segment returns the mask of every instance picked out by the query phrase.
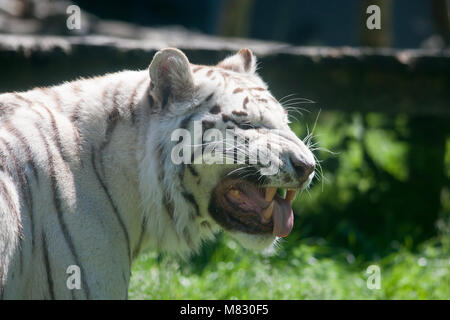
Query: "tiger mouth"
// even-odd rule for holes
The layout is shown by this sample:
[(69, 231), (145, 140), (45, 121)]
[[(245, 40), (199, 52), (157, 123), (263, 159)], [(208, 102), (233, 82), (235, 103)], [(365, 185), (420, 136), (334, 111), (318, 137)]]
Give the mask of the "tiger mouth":
[(262, 187), (246, 180), (234, 179), (228, 179), (223, 181), (217, 186), (213, 192), (209, 210), (213, 218), (225, 229), (245, 232), (251, 234), (271, 234), (278, 237), (286, 237), (292, 230), (294, 218), (291, 204), (296, 194), (297, 189), (288, 189), (284, 198), (277, 193), (277, 187)]

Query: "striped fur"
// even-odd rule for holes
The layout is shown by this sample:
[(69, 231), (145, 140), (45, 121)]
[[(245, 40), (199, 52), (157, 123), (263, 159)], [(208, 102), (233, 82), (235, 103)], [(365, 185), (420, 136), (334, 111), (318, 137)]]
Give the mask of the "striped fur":
[[(169, 159), (174, 142), (170, 141), (171, 131), (181, 127), (191, 129), (193, 120), (200, 119), (209, 127), (235, 126), (248, 130), (248, 124), (277, 127), (290, 132), (285, 113), (278, 104), (268, 105), (272, 98), (265, 85), (255, 73), (255, 63), (246, 51), (223, 61), (216, 67), (189, 65), (181, 52), (170, 49), (173, 55), (164, 61), (164, 53), (155, 56), (149, 71), (126, 71), (89, 79), (83, 79), (48, 88), (37, 88), (31, 91), (0, 94), (0, 299), (91, 299), (126, 298), (133, 260), (148, 247), (185, 256), (198, 250), (204, 240), (211, 239), (220, 228), (207, 212), (212, 189), (231, 166), (176, 165)], [(66, 285), (68, 275), (65, 270), (71, 265), (78, 265), (81, 271), (81, 289), (69, 290)], [(274, 240), (270, 237), (249, 239), (265, 246)], [(270, 120), (263, 120), (261, 113), (271, 112)]]

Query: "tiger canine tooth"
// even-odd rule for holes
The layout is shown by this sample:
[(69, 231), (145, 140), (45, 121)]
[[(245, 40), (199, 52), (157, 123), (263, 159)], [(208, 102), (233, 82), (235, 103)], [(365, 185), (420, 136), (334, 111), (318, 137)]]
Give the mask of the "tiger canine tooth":
[(265, 189), (265, 200), (268, 201), (272, 201), (276, 193), (277, 189), (276, 187), (270, 187)]
[(272, 201), (268, 207), (262, 211), (262, 214), (265, 220), (266, 221), (270, 221), (271, 218), (273, 213), (274, 208), (274, 204), (275, 202), (273, 199)]
[(236, 189), (231, 189), (230, 192), (231, 194), (237, 197), (241, 196), (240, 195), (240, 191)]
[(295, 197), (297, 190), (295, 189), (289, 189), (286, 194), (286, 198), (284, 198), (290, 202), (292, 202), (292, 201)]

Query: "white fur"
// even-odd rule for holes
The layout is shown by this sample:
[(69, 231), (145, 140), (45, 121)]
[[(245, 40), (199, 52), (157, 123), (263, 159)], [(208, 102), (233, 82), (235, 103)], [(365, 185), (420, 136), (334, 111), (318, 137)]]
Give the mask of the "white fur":
[[(199, 66), (191, 65), (179, 50), (169, 49), (157, 54), (150, 67), (154, 86), (149, 89), (149, 71), (126, 71), (89, 79), (83, 79), (44, 90), (37, 89), (17, 94), (12, 93), (0, 95), (0, 103), (11, 110), (1, 116), (0, 135), (13, 149), (13, 155), (6, 154), (6, 147), (0, 140), (0, 151), (7, 162), (0, 175), (6, 190), (0, 191), (0, 297), (36, 299), (47, 298), (67, 299), (78, 298), (126, 298), (132, 260), (140, 253), (151, 248), (179, 255), (184, 257), (199, 250), (203, 241), (211, 239), (221, 228), (207, 212), (212, 190), (237, 165), (195, 165), (198, 176), (170, 161), (170, 152), (175, 143), (170, 140), (171, 133), (182, 121), (193, 113), (192, 119), (215, 120), (218, 128), (226, 129), (220, 115), (228, 114), (242, 106), (243, 95), (232, 92), (240, 86), (251, 98), (247, 110), (249, 123), (263, 126), (264, 130), (247, 130), (241, 135), (256, 137), (261, 144), (274, 138), (274, 129), (284, 132), (284, 137), (276, 147), (280, 155), (272, 155), (273, 161), (280, 165), (281, 173), (271, 178), (273, 185), (287, 184), (281, 178), (294, 172), (287, 159), (292, 152), (314, 163), (313, 156), (303, 143), (290, 131), (285, 112), (267, 90), (267, 86), (255, 72), (256, 63), (254, 58), (246, 64), (251, 67), (243, 73), (242, 65), (246, 52), (228, 58), (216, 67), (206, 67), (194, 72)], [(249, 248), (260, 249), (270, 246), (275, 238), (271, 235), (252, 235), (231, 231), (232, 235)], [(66, 285), (68, 266), (79, 263), (82, 268), (82, 290), (69, 290)], [(32, 197), (33, 210), (29, 209), (22, 191), (21, 179), (13, 164), (13, 157), (28, 179)], [(28, 154), (16, 136), (5, 124), (5, 119), (22, 134), (30, 148), (38, 179), (33, 178), (34, 173), (28, 161)], [(108, 137), (108, 118), (116, 106), (120, 115)], [(166, 108), (162, 106), (164, 90), (169, 82), (171, 91)], [(199, 211), (182, 195), (187, 190), (198, 203)], [(173, 221), (163, 204), (165, 196), (173, 206)], [(222, 109), (220, 114), (209, 114), (210, 108), (218, 103)], [(128, 104), (134, 96), (135, 124)], [(77, 122), (78, 132), (72, 124), (72, 115), (78, 110)], [(55, 207), (55, 190), (51, 184), (55, 182), (60, 211)], [(253, 94), (250, 89), (256, 87), (265, 89)], [(154, 105), (148, 99), (150, 93), (154, 99)], [(67, 230), (63, 233), (61, 219)], [(201, 103), (212, 94), (209, 102)], [(268, 103), (257, 103), (261, 98)], [(47, 277), (50, 269), (51, 282)], [(54, 167), (54, 180), (51, 175)]]

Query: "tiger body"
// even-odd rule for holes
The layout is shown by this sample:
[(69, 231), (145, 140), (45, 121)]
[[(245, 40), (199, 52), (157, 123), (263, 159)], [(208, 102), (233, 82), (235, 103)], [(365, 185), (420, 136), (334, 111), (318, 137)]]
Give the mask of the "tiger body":
[[(0, 299), (127, 299), (132, 260), (149, 247), (185, 256), (199, 249), (203, 241), (210, 239), (221, 229), (228, 229), (247, 247), (263, 248), (274, 242), (275, 236), (259, 230), (255, 223), (244, 222), (250, 229), (228, 219), (218, 217), (221, 210), (212, 209), (211, 195), (224, 175), (237, 166), (175, 165), (170, 157), (174, 143), (170, 138), (174, 129), (182, 127), (190, 130), (192, 121), (197, 118), (216, 127), (239, 126), (238, 117), (245, 117), (247, 122), (285, 130), (289, 136), (280, 148), (281, 154), (295, 154), (305, 163), (314, 164), (314, 158), (305, 145), (290, 132), (284, 111), (271, 96), (266, 86), (254, 72), (254, 62), (247, 51), (234, 56), (213, 67), (190, 65), (182, 52), (170, 48), (155, 57), (149, 70), (125, 71), (89, 79), (83, 79), (48, 88), (39, 88), (24, 92), (0, 94)], [(273, 185), (283, 185), (294, 188), (303, 188), (312, 180), (313, 172), (299, 185), (298, 177), (288, 180), (296, 173), (292, 166), (271, 179)], [(69, 289), (67, 283), (69, 266), (78, 266), (81, 274), (81, 289)], [(256, 103), (258, 99), (265, 103), (264, 116)], [(281, 156), (276, 159), (282, 168), (286, 167)], [(220, 212), (211, 216), (211, 210)]]
[[(125, 298), (130, 272), (129, 265), (123, 265), (123, 261), (129, 261), (136, 254), (142, 223), (137, 174), (138, 161), (136, 155), (138, 128), (133, 122), (140, 109), (133, 105), (141, 99), (149, 83), (148, 72), (123, 72), (96, 79), (79, 81), (43, 90), (34, 90), (22, 93), (5, 94), (0, 97), (3, 105), (14, 110), (4, 110), (0, 135), (2, 152), (1, 191), (2, 210), (0, 218), (1, 280), (5, 287), (3, 298), (73, 298), (91, 298), (108, 297)], [(69, 265), (79, 265), (84, 279), (85, 290), (66, 290), (65, 283), (68, 275), (66, 271)], [(94, 270), (104, 270), (105, 279)]]

